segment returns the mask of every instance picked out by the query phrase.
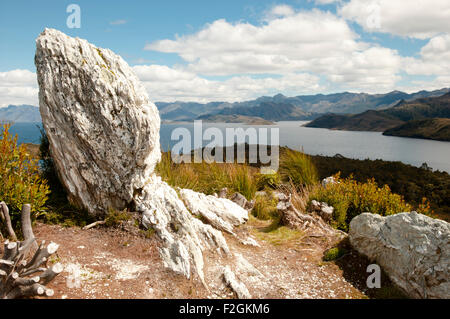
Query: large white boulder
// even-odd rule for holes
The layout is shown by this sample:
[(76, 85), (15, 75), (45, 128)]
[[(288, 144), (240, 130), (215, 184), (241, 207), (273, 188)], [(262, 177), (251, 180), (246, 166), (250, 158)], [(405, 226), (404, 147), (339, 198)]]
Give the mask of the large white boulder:
[(196, 273), (204, 284), (204, 250), (210, 250), (226, 257), (230, 252), (222, 232), (214, 227), (231, 232), (233, 227), (248, 220), (248, 212), (227, 199), (221, 199), (187, 190), (182, 191), (185, 200), (191, 209), (230, 226), (223, 227), (218, 223), (207, 224), (193, 216), (175, 190), (153, 173), (155, 166), (161, 157), (159, 139), (160, 117), (155, 105), (149, 101), (146, 90), (124, 60), (110, 50), (98, 48), (84, 40), (70, 37), (56, 30), (46, 28), (37, 39), (35, 61), (38, 76), (40, 108), (44, 127), (49, 139), (51, 153), (61, 180), (68, 192), (69, 198), (73, 203), (95, 215), (105, 214), (109, 209), (123, 209), (129, 205), (141, 213), (144, 226), (155, 229), (161, 240), (160, 250), (163, 263), (170, 269), (189, 278)]
[(36, 50), (35, 61), (39, 86), (39, 102), (43, 125), (50, 141), (50, 150), (62, 182), (67, 190), (71, 202), (93, 214), (104, 214), (108, 208), (122, 209), (131, 202), (136, 191), (142, 189), (160, 158), (159, 130), (160, 126), (160, 118), (156, 106), (150, 101), (144, 87), (124, 60), (119, 56), (107, 49), (98, 48), (85, 40), (70, 37), (54, 29), (45, 29), (36, 40)]
[(401, 288), (410, 296), (414, 298), (450, 298), (450, 224), (444, 221), (431, 218), (415, 212), (402, 213), (385, 217), (378, 215), (367, 213), (362, 214), (354, 218), (350, 223), (349, 238), (352, 245), (357, 251), (365, 255), (383, 268), (393, 282)]

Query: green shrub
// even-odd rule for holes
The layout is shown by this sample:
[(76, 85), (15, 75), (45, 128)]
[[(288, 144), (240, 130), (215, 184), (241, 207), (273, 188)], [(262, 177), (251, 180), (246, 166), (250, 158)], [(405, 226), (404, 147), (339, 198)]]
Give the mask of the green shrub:
[[(310, 196), (310, 200), (314, 199), (321, 202), (325, 202), (334, 207), (334, 223), (337, 228), (347, 231), (350, 221), (356, 216), (362, 213), (367, 212), (386, 216), (402, 212), (410, 212), (413, 208), (406, 203), (402, 196), (392, 193), (388, 185), (379, 188), (373, 178), (364, 183), (360, 183), (354, 180), (350, 177), (346, 179), (340, 179), (339, 174), (335, 176), (337, 183), (333, 184), (329, 184), (326, 188), (318, 187)], [(429, 206), (425, 204), (420, 207), (418, 211), (423, 214), (429, 214)]]
[(432, 210), (435, 212), (430, 215), (450, 222), (450, 176), (447, 172), (431, 171), (398, 162), (391, 162), (379, 160), (360, 160), (338, 157), (312, 156), (312, 159), (319, 172), (319, 178), (322, 179), (340, 172), (343, 179), (352, 175), (355, 181), (364, 182), (373, 177), (378, 185), (382, 185), (387, 184), (394, 193), (402, 195), (408, 203), (412, 205), (415, 210), (420, 209), (424, 196), (428, 200)]
[(310, 156), (307, 155), (301, 152), (286, 149), (283, 153), (280, 160), (280, 173), (284, 181), (291, 181), (296, 187), (300, 187), (312, 185), (318, 183), (318, 174), (316, 168), (312, 162)]
[(26, 149), (25, 145), (17, 146), (17, 136), (12, 136), (9, 132), (10, 124), (5, 124), (1, 126), (0, 147), (0, 180), (1, 184), (0, 191), (0, 200), (4, 201), (8, 205), (11, 212), (11, 220), (16, 221), (20, 219), (20, 213), (22, 205), (27, 203), (31, 205), (32, 214), (34, 218), (44, 213), (46, 201), (50, 192), (46, 180), (40, 177), (38, 159), (33, 159)]
[(257, 180), (256, 185), (258, 190), (263, 190), (267, 187), (274, 189), (276, 189), (279, 187), (281, 183), (281, 179), (279, 175), (276, 171), (271, 171), (270, 173), (262, 174), (258, 174), (256, 178), (257, 178)]

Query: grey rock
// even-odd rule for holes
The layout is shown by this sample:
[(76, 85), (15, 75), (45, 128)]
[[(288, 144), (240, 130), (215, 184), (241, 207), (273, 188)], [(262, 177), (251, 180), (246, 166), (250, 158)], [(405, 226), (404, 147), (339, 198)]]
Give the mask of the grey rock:
[(227, 232), (233, 234), (233, 228), (244, 223), (248, 220), (248, 211), (243, 208), (232, 201), (225, 198), (218, 198), (214, 196), (200, 193), (187, 189), (181, 189), (179, 193), (186, 206), (192, 214), (200, 215), (204, 218), (214, 227)]
[[(154, 229), (161, 240), (160, 253), (165, 266), (189, 278), (195, 273), (206, 286), (204, 276), (204, 251), (210, 250), (219, 254), (230, 254), (225, 238), (220, 231), (194, 217), (180, 198), (176, 191), (154, 174), (154, 169), (161, 156), (159, 141), (160, 118), (155, 105), (149, 101), (146, 90), (123, 59), (109, 50), (98, 48), (84, 40), (72, 38), (54, 29), (45, 29), (37, 39), (35, 62), (38, 75), (40, 107), (44, 128), (49, 138), (51, 152), (60, 178), (68, 192), (70, 201), (94, 214), (105, 214), (110, 208), (123, 209), (129, 204), (134, 205), (137, 212), (142, 213), (142, 223), (145, 227)], [(230, 201), (226, 200), (230, 205), (216, 206), (209, 211), (222, 218), (229, 217), (228, 222), (235, 226), (233, 218), (243, 223), (248, 212)], [(219, 201), (216, 197), (195, 193), (199, 207), (206, 207), (212, 200)], [(231, 206), (242, 214), (235, 215), (229, 211)]]
[(320, 216), (325, 222), (329, 222), (332, 220), (334, 209), (333, 207), (324, 202), (319, 202), (315, 200), (311, 200), (311, 210)]
[(393, 282), (413, 298), (450, 298), (450, 224), (444, 221), (431, 218), (415, 212), (401, 213), (385, 217), (368, 213), (361, 214), (353, 219), (350, 224), (349, 238), (352, 245), (357, 251), (373, 260), (383, 268)]
[(222, 188), (219, 192), (218, 197), (221, 198), (227, 198), (228, 189), (226, 188)]
[(240, 206), (244, 208), (247, 204), (247, 199), (241, 194), (237, 192), (235, 193), (234, 193), (230, 199), (235, 203)]

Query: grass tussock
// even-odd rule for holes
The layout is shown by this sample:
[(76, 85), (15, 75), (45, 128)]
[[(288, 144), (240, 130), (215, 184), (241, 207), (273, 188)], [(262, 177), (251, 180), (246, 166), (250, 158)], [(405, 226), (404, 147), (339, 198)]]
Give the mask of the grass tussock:
[(239, 192), (248, 199), (252, 199), (257, 189), (257, 173), (258, 169), (247, 165), (223, 163), (213, 163), (209, 164), (204, 162), (200, 163), (174, 163), (169, 152), (163, 154), (162, 158), (156, 169), (157, 173), (170, 185), (174, 187), (187, 188), (207, 194), (211, 194), (219, 192), (223, 188), (228, 188), (230, 192)]
[(261, 220), (276, 220), (279, 216), (278, 217), (277, 204), (277, 200), (271, 196), (267, 196), (258, 196), (256, 197), (254, 206), (252, 210), (252, 215)]
[(309, 155), (304, 154), (304, 153), (288, 149), (287, 149), (281, 154), (280, 165), (280, 173), (283, 180), (292, 182), (297, 188), (314, 185), (318, 183), (319, 179), (317, 170), (312, 161)]

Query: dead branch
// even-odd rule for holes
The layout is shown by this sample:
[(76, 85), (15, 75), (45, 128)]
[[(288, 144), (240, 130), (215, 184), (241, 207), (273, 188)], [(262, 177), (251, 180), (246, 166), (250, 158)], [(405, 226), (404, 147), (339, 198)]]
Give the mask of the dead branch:
[[(27, 262), (25, 258), (29, 255), (30, 250), (33, 246), (37, 246), (35, 237), (32, 230), (30, 215), (31, 207), (27, 204), (22, 207), (22, 214), (21, 218), (24, 241), (12, 241), (6, 240), (4, 243), (4, 252), (0, 262), (0, 299), (10, 299), (37, 296), (53, 296), (54, 291), (45, 286), (57, 276), (63, 269), (62, 265), (57, 263), (47, 268), (46, 264), (50, 256), (56, 252), (59, 246), (55, 243), (51, 243), (45, 246), (45, 241), (37, 248), (32, 258)], [(1, 202), (1, 210), (8, 229), (11, 228), (12, 232), (8, 230), (11, 238), (16, 238), (11, 223), (9, 216), (9, 211), (5, 203)]]
[(15, 241), (17, 241), (17, 237), (12, 226), (11, 219), (9, 214), (9, 210), (5, 202), (1, 202), (0, 205), (2, 213), (6, 228), (10, 238)]
[(30, 217), (31, 209), (31, 205), (29, 204), (24, 204), (22, 207), (21, 217), (21, 221), (22, 233), (25, 241), (29, 240), (33, 240), (32, 244), (34, 249), (37, 249), (37, 244), (34, 239), (35, 239), (35, 237), (32, 229), (31, 216)]
[(97, 221), (85, 226), (86, 227), (81, 228), (84, 230), (87, 230), (97, 226), (100, 225), (102, 225), (106, 223), (106, 221), (104, 220), (102, 221)]

